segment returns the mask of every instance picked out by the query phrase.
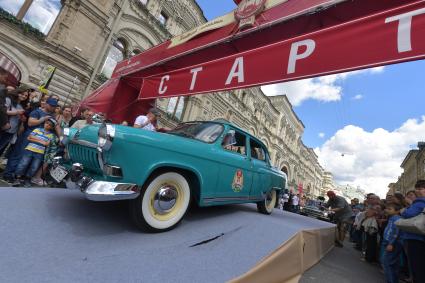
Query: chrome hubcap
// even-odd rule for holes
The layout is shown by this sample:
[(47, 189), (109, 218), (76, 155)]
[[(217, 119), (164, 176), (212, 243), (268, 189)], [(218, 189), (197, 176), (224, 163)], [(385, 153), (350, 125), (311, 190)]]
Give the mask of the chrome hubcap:
[(158, 214), (165, 214), (174, 208), (178, 196), (178, 192), (176, 188), (174, 186), (166, 184), (167, 185), (164, 185), (159, 189), (155, 195), (153, 207)]

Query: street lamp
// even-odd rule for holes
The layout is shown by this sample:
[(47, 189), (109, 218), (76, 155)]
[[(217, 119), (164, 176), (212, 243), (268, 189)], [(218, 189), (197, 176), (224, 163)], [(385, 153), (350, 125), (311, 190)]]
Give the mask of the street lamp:
[(75, 76), (73, 80), (72, 86), (71, 87), (68, 93), (68, 94), (65, 99), (64, 103), (67, 104), (67, 100), (68, 100), (73, 90), (75, 85), (78, 81), (79, 84), (79, 81), (78, 76)]

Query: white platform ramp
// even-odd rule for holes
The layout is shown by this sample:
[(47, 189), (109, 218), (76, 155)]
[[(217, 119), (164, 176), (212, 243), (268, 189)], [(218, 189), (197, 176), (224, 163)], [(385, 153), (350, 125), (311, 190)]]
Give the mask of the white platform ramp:
[(333, 246), (334, 228), (332, 224), (277, 210), (270, 217), (256, 212), (256, 206), (251, 204), (192, 209), (176, 229), (160, 234), (148, 234), (138, 231), (129, 220), (126, 202), (97, 203), (86, 200), (80, 192), (57, 189), (0, 188), (0, 282), (204, 282), (297, 282), (302, 272), (314, 264)]

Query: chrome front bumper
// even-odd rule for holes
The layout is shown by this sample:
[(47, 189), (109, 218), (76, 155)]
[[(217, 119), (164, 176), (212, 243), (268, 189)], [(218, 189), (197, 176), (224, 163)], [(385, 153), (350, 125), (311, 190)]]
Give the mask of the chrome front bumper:
[(67, 188), (72, 189), (78, 189), (85, 194), (86, 198), (93, 201), (107, 201), (128, 200), (137, 198), (140, 194), (140, 190), (138, 186), (134, 184), (122, 183), (111, 182), (101, 181), (93, 181), (85, 188), (80, 187), (76, 182), (68, 181), (66, 183)]
[(140, 194), (140, 188), (135, 184), (118, 182), (102, 181), (98, 181), (88, 176), (84, 175), (82, 164), (74, 163), (71, 169), (61, 168), (68, 172), (66, 181), (64, 180), (65, 184), (68, 189), (77, 189), (84, 193), (87, 199), (94, 201), (104, 201), (127, 200), (133, 199), (137, 198)]
[(111, 182), (99, 181), (95, 181), (89, 185), (86, 189), (82, 191), (85, 195), (87, 199), (94, 201), (104, 201), (125, 200), (134, 199), (138, 197), (140, 193), (139, 188), (134, 184), (119, 183)]

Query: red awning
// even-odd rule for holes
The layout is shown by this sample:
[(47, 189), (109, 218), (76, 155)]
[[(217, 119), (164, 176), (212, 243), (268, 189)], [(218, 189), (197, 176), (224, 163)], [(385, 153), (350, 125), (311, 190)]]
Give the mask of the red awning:
[(20, 82), (21, 78), (21, 73), (19, 69), (13, 61), (11, 60), (5, 55), (0, 52), (0, 67), (4, 70), (9, 73), (8, 82), (11, 85), (15, 86)]
[[(360, 16), (356, 9), (344, 16), (340, 16), (336, 19), (328, 19), (323, 23), (323, 17), (317, 17), (317, 14), (321, 14), (327, 9), (339, 3), (347, 2), (347, 0), (290, 0), (268, 9), (256, 18), (255, 26), (242, 31), (238, 31), (238, 22), (235, 21), (221, 28), (206, 32), (182, 44), (170, 48), (172, 40), (167, 41), (127, 60), (120, 62), (114, 70), (113, 77), (126, 76), (133, 74), (138, 78), (177, 69), (210, 61), (284, 40), (304, 33), (323, 28), (333, 24), (340, 23)], [(392, 4), (378, 5), (369, 1), (355, 1), (356, 2), (368, 2), (367, 12), (378, 10), (383, 6), (388, 7)], [(295, 24), (290, 24), (294, 19), (307, 14), (309, 15)], [(348, 2), (352, 6), (340, 8), (339, 10), (356, 8), (349, 0)], [(396, 0), (388, 0), (384, 2), (392, 2), (393, 7)], [(275, 27), (283, 27), (283, 29), (275, 29)]]
[(106, 114), (106, 118), (111, 120), (115, 123), (122, 123), (124, 120), (132, 124), (137, 116), (148, 111), (148, 109), (155, 105), (155, 99), (147, 100), (143, 102), (138, 101), (139, 89), (132, 86), (120, 78), (116, 78), (108, 81), (99, 88), (88, 97), (82, 101), (77, 110), (78, 111), (82, 108), (88, 108), (96, 112)]
[[(237, 88), (243, 88), (335, 73), (400, 62), (425, 58), (425, 42), (422, 38), (425, 34), (425, 1), (420, 2), (403, 6), (344, 23), (278, 42), (196, 65), (158, 74), (144, 78), (139, 98), (168, 97), (230, 90)], [(403, 21), (407, 21), (410, 17), (411, 22), (406, 30), (399, 31), (399, 26), (404, 25)]]
[[(189, 95), (220, 90), (226, 90), (309, 77), (424, 58), (425, 54), (425, 45), (422, 39), (425, 33), (425, 0), (389, 0), (381, 1), (359, 0), (267, 0), (263, 11), (255, 17), (253, 27), (239, 31), (239, 22), (234, 19), (233, 14), (212, 21), (198, 28), (150, 49), (118, 64), (113, 74), (113, 80), (119, 79), (127, 87), (113, 89), (112, 85), (101, 90), (107, 93), (112, 92), (115, 100), (117, 96), (132, 103), (144, 103), (131, 101), (179, 95)], [(253, 5), (264, 1), (251, 1), (249, 5)], [(245, 56), (253, 59), (245, 63)], [(202, 80), (206, 83), (197, 83), (195, 79)], [(137, 96), (133, 95), (137, 92), (141, 93)], [(214, 25), (220, 26), (213, 30)]]

